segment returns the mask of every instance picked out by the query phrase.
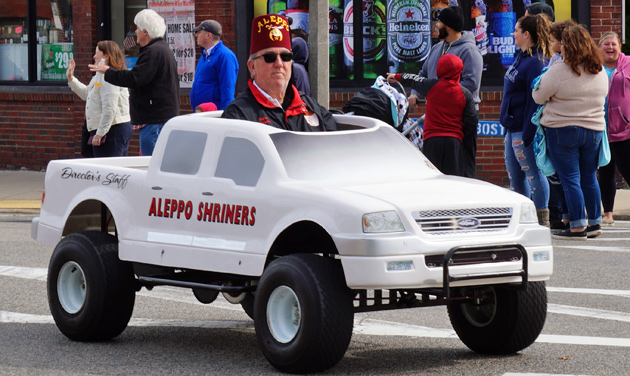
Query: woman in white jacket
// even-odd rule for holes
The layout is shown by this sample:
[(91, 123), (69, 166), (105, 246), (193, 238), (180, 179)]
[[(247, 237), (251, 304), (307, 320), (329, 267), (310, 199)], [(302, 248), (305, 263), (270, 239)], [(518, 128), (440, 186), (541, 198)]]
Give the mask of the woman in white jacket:
[[(66, 73), (69, 87), (82, 99), (86, 101), (85, 115), (86, 125), (90, 135), (88, 143), (92, 148), (94, 157), (126, 156), (128, 151), (129, 143), (133, 132), (129, 112), (129, 93), (127, 88), (116, 86), (105, 81), (102, 73), (96, 73), (87, 86), (74, 77), (75, 61), (71, 60)], [(118, 69), (126, 69), (122, 52), (117, 44), (112, 41), (100, 41), (97, 45), (93, 58), (96, 64), (102, 63)]]

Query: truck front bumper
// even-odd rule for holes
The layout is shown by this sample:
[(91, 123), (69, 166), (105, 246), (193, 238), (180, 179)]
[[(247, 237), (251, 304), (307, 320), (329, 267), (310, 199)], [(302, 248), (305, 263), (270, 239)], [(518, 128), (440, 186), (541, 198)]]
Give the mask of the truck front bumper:
[[(448, 274), (452, 277), (448, 283), (444, 285), (444, 268), (440, 265), (436, 265), (423, 254), (410, 254), (391, 256), (340, 256), (347, 284), (352, 289), (414, 289), (437, 288), (509, 283), (523, 283), (522, 275), (525, 270), (527, 281), (544, 281), (549, 279), (553, 270), (553, 253), (551, 245), (540, 246), (522, 247), (526, 262), (522, 258), (509, 261), (502, 260), (478, 263), (451, 263), (448, 268)], [(467, 247), (477, 252), (502, 247), (516, 246), (512, 244), (496, 244)]]

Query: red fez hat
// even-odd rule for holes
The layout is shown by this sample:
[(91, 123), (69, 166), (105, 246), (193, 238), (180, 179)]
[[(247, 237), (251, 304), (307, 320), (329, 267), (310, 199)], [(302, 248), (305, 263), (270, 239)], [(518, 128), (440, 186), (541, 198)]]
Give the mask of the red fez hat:
[(273, 47), (282, 47), (291, 50), (291, 44), (290, 29), (288, 20), (283, 16), (275, 14), (268, 14), (253, 18), (252, 24), (250, 54), (251, 55), (260, 50)]

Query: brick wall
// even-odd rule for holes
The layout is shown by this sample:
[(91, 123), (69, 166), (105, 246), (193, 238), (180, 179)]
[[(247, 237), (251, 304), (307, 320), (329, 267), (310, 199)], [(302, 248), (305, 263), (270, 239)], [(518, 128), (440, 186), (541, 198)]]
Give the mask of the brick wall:
[(223, 1), (216, 1), (197, 1), (195, 5), (195, 25), (197, 25), (203, 21), (209, 19), (215, 20), (222, 25), (223, 33), (221, 38), (226, 46), (235, 51), (235, 37), (236, 33), (235, 29), (234, 6), (234, 2), (225, 0)]
[(25, 168), (29, 170), (42, 170), (51, 158), (75, 158), (75, 141), (81, 134), (75, 132), (74, 121), (74, 100), (71, 94), (47, 93), (34, 94), (18, 93), (0, 93), (0, 114), (2, 114), (0, 132), (0, 168), (9, 170)]
[(622, 11), (622, 0), (591, 0), (591, 34), (598, 43), (601, 34), (608, 31), (614, 31), (621, 35), (622, 33), (622, 21), (621, 17)]

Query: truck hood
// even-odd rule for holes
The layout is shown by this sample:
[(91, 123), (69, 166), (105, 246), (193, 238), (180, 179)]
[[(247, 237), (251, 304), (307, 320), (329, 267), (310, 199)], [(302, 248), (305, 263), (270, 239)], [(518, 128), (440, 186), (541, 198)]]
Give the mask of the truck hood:
[(374, 199), (384, 201), (401, 209), (416, 210), (420, 209), (424, 210), (452, 208), (466, 208), (500, 206), (508, 206), (513, 207), (529, 200), (523, 196), (504, 188), (483, 181), (444, 175), (421, 180), (391, 182), (379, 184), (352, 185), (334, 188), (338, 190), (368, 196)]

